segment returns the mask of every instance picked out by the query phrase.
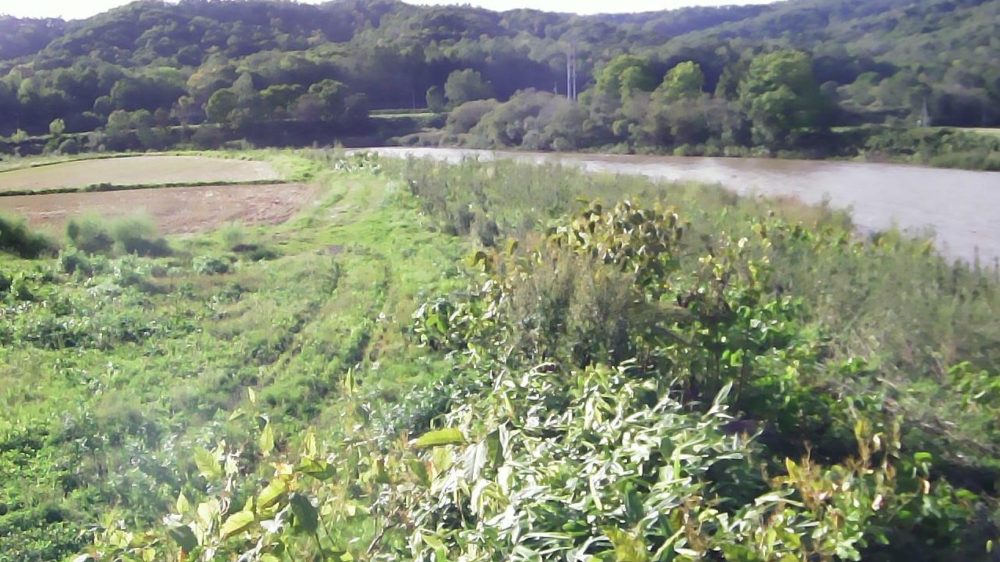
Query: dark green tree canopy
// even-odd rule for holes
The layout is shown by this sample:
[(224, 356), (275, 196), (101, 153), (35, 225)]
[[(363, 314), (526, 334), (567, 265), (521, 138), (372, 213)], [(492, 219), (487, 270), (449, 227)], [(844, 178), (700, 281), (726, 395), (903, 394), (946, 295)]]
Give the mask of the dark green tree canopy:
[(471, 69), (453, 71), (448, 77), (444, 87), (445, 98), (453, 105), (459, 105), (466, 102), (481, 99), (493, 98), (493, 88), (483, 77), (479, 72)]

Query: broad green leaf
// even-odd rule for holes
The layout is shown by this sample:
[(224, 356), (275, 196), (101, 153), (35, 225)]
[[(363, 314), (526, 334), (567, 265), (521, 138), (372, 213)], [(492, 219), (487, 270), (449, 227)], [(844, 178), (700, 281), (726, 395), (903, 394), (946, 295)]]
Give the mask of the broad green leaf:
[(288, 490), (287, 484), (284, 480), (276, 479), (271, 481), (259, 495), (257, 503), (259, 509), (264, 509), (269, 507), (278, 501)]
[(190, 510), (191, 506), (190, 502), (182, 491), (178, 496), (175, 505), (176, 512), (181, 515), (185, 514)]
[(435, 554), (438, 560), (447, 560), (448, 551), (444, 543), (437, 536), (430, 534), (423, 534), (422, 536), (425, 543), (435, 550)]
[(460, 430), (455, 428), (446, 428), (439, 430), (431, 431), (424, 434), (416, 440), (411, 441), (411, 446), (418, 448), (423, 448), (436, 447), (446, 445), (456, 445), (465, 444), (466, 441)]
[(255, 519), (253, 512), (241, 511), (229, 517), (223, 524), (220, 531), (220, 539), (225, 540), (244, 531), (252, 525)]
[(215, 480), (223, 476), (223, 472), (216, 456), (211, 452), (201, 447), (194, 449), (194, 459), (200, 474), (205, 478), (209, 480)]
[(308, 498), (300, 494), (294, 494), (290, 501), (290, 506), (295, 519), (295, 527), (309, 534), (315, 533), (318, 528), (318, 513)]
[(335, 474), (335, 468), (325, 461), (313, 459), (308, 457), (302, 459), (295, 469), (297, 471), (315, 478), (322, 481), (330, 480)]
[(318, 457), (318, 450), (315, 433), (313, 429), (309, 428), (303, 441), (304, 452), (307, 457), (314, 458)]
[(178, 526), (169, 528), (167, 532), (171, 539), (175, 541), (185, 553), (191, 553), (198, 545), (198, 540), (191, 528), (187, 525)]
[(216, 518), (220, 513), (221, 509), (219, 501), (213, 498), (198, 505), (197, 512), (199, 518), (203, 524), (204, 528), (208, 528), (214, 524)]
[(259, 440), (259, 444), (262, 454), (267, 458), (274, 449), (274, 435), (269, 421), (265, 426)]

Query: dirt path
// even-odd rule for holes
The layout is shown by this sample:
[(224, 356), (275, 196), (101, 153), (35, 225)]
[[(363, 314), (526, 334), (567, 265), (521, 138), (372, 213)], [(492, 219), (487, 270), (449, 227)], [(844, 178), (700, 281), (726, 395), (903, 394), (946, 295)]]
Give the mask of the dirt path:
[(537, 163), (552, 162), (579, 167), (588, 171), (640, 175), (667, 181), (690, 181), (719, 184), (738, 193), (796, 197), (809, 204), (827, 201), (835, 208), (849, 209), (861, 232), (874, 232), (896, 226), (912, 234), (932, 232), (940, 250), (948, 256), (969, 261), (978, 258), (988, 266), (1000, 259), (1000, 172), (979, 172), (900, 165), (846, 162), (762, 159), (693, 158), (477, 151), (473, 150), (389, 148), (373, 150), (387, 156), (427, 157), (455, 162), (467, 157), (487, 159), (508, 158)]
[(315, 199), (315, 187), (299, 184), (274, 184), (270, 185), (242, 185), (215, 187), (190, 187), (14, 196), (0, 198), (1, 209), (26, 217), (30, 224), (58, 232), (71, 217), (87, 214), (115, 217), (146, 215), (157, 225), (161, 234), (201, 232), (232, 222), (248, 224), (276, 224), (286, 221)]

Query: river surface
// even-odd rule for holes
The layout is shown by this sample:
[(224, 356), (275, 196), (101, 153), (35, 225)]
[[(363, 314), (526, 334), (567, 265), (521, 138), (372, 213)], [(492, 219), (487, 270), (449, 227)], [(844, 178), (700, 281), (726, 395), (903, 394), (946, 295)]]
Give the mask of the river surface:
[(986, 266), (1000, 259), (1000, 173), (930, 168), (895, 164), (767, 159), (640, 156), (479, 151), (466, 149), (393, 147), (372, 149), (383, 156), (430, 158), (454, 162), (467, 158), (487, 160), (506, 158), (535, 163), (547, 162), (579, 167), (587, 171), (646, 176), (658, 180), (718, 184), (740, 194), (793, 196), (807, 203), (829, 202), (831, 207), (850, 210), (855, 223), (863, 233), (877, 232), (895, 226), (906, 232), (917, 235), (932, 233), (939, 250), (946, 256), (971, 262), (977, 258)]

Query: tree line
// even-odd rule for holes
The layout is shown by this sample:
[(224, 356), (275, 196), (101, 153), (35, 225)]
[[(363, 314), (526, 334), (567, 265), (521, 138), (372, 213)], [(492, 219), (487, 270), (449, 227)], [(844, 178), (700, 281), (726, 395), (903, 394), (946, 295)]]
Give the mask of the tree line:
[[(500, 13), (468, 7), (417, 7), (393, 0), (349, 0), (318, 6), (260, 0), (225, 2), (185, 0), (177, 4), (143, 0), (80, 22), (3, 19), (0, 59), (0, 136), (46, 135), (59, 118), (66, 133), (103, 132), (89, 147), (112, 149), (121, 144), (121, 131), (158, 130), (208, 123), (235, 130), (262, 123), (322, 123), (346, 135), (370, 131), (366, 118), (369, 109), (408, 108), (453, 109), (470, 100), (495, 99), (505, 107), (477, 130), (480, 142), (553, 148), (624, 144), (679, 147), (700, 145), (781, 147), (807, 141), (809, 131), (874, 124), (988, 127), (1000, 124), (1000, 70), (992, 63), (998, 52), (988, 22), (1000, 18), (1000, 1), (932, 0), (914, 6), (901, 0), (878, 0), (860, 5), (842, 0), (802, 0), (768, 6), (697, 8), (623, 16), (579, 16), (522, 10)], [(566, 105), (566, 60), (569, 50), (577, 52), (580, 103)], [(481, 102), (454, 115), (449, 132), (464, 134), (469, 117), (486, 107)], [(548, 108), (541, 127), (534, 108)], [(520, 125), (501, 131), (511, 119)], [(534, 127), (522, 120), (534, 116)]]

